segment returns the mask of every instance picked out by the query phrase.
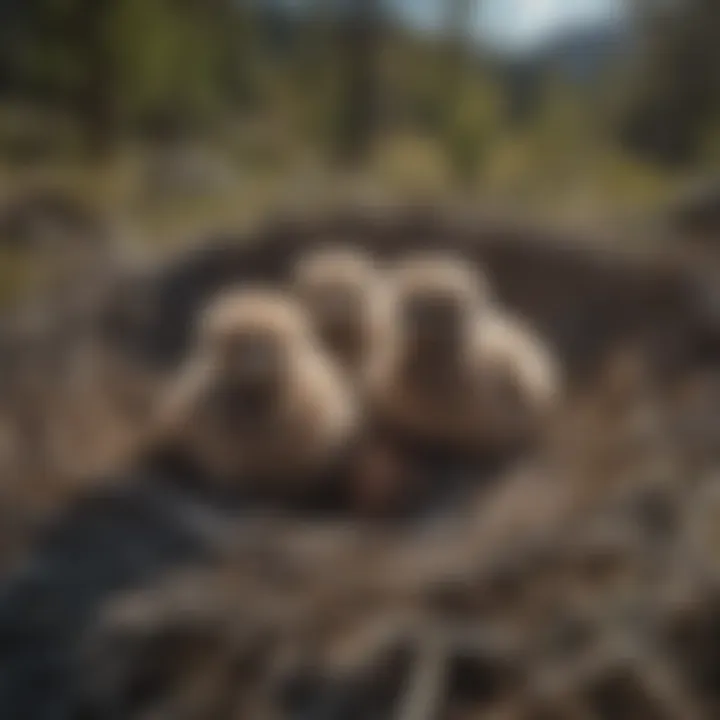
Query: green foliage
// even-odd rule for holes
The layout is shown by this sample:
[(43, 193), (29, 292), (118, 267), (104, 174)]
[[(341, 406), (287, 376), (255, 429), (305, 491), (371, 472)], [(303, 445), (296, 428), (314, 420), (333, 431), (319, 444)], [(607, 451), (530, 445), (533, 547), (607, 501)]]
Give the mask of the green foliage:
[(501, 94), (489, 79), (480, 75), (470, 83), (467, 83), (458, 95), (456, 102), (448, 110), (443, 139), (447, 155), (456, 177), (460, 182), (466, 185), (476, 180), (499, 134), (502, 121), (502, 103)]
[(222, 83), (228, 80), (223, 73), (230, 60), (228, 53), (230, 44), (219, 42), (223, 3), (204, 3), (198, 0), (38, 0), (26, 7), (17, 23), (20, 40), (15, 64), (20, 84), (35, 89), (36, 93), (76, 112), (82, 121), (105, 132), (114, 133), (121, 127), (133, 128), (148, 123), (182, 118), (191, 123), (205, 120), (218, 111), (224, 94)]
[(212, 24), (204, 8), (191, 5), (181, 8), (171, 0), (125, 0), (114, 5), (105, 19), (104, 28), (105, 41), (112, 58), (112, 64), (116, 69), (116, 89), (124, 115), (131, 121), (141, 122), (163, 117), (175, 113), (191, 119), (207, 117), (217, 110), (221, 95), (219, 84), (220, 68), (223, 57), (222, 50), (215, 41)]

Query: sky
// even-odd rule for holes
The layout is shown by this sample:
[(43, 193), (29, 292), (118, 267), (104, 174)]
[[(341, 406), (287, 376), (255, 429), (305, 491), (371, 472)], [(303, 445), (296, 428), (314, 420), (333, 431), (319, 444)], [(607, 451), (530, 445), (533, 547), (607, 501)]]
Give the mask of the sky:
[(559, 32), (569, 28), (586, 27), (610, 22), (619, 16), (622, 9), (621, 0), (485, 0), (485, 8), (480, 14), (480, 22), (484, 34), (489, 41), (513, 48), (522, 48), (536, 44)]
[[(475, 22), (479, 36), (493, 46), (510, 51), (521, 51), (530, 49), (557, 34), (570, 28), (585, 28), (601, 24), (608, 24), (622, 16), (623, 8), (629, 0), (475, 0), (477, 4)], [(402, 11), (414, 24), (427, 28), (437, 27), (441, 22), (443, 0), (399, 0)]]

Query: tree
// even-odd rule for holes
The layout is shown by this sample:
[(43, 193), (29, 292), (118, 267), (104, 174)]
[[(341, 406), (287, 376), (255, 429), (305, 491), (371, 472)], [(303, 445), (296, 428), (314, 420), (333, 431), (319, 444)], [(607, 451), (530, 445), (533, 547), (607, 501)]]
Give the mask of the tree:
[(225, 0), (206, 2), (198, 0), (34, 0), (15, 13), (12, 32), (15, 37), (12, 60), (15, 83), (40, 99), (69, 109), (83, 126), (88, 147), (96, 153), (109, 150), (125, 127), (152, 123), (169, 125), (182, 119), (192, 122), (207, 115), (221, 96), (222, 68), (231, 39), (220, 32), (227, 16), (222, 14)]
[(340, 48), (342, 73), (344, 80), (339, 109), (339, 119), (336, 137), (336, 159), (349, 166), (356, 165), (368, 156), (377, 130), (379, 107), (379, 54), (382, 25), (382, 0), (352, 0), (348, 7), (348, 13), (338, 13), (341, 41)]
[(714, 0), (686, 0), (682, 2), (651, 3), (645, 0), (645, 38), (647, 50), (622, 127), (623, 137), (632, 149), (669, 165), (681, 165), (694, 161), (702, 150), (704, 140), (720, 114), (720, 5)]

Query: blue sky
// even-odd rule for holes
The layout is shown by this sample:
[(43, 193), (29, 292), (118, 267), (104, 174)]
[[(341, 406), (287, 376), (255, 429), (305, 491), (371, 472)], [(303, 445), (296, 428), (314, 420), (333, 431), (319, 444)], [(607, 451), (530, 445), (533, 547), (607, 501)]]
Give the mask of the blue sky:
[[(568, 28), (586, 27), (611, 22), (621, 16), (628, 0), (475, 0), (477, 3), (475, 17), (478, 35), (491, 44), (504, 49), (520, 51), (527, 49)], [(396, 0), (402, 11), (413, 23), (426, 28), (437, 27), (442, 17), (443, 0)]]

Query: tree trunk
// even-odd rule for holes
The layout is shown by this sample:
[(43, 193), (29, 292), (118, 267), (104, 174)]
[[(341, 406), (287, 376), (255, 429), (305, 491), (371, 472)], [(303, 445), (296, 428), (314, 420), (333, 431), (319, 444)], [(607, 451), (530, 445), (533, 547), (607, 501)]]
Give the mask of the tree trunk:
[(379, 103), (379, 51), (381, 31), (381, 0), (353, 0), (350, 10), (339, 19), (341, 31), (341, 42), (340, 49), (344, 80), (336, 147), (336, 159), (343, 165), (352, 167), (360, 165), (369, 155), (377, 131)]

